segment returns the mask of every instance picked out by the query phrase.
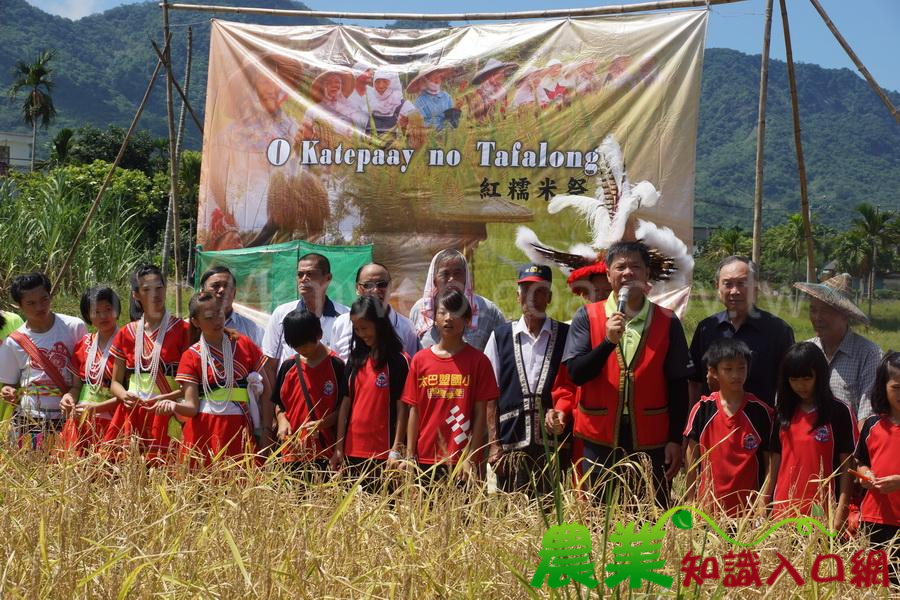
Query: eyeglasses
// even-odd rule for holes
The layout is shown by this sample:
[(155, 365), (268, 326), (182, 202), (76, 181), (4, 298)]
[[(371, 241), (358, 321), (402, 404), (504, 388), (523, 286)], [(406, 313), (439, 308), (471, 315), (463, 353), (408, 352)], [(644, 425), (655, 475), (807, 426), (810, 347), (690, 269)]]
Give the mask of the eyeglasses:
[(370, 282), (362, 282), (357, 284), (367, 291), (373, 290), (377, 287), (379, 289), (387, 289), (390, 284), (390, 281), (382, 280)]

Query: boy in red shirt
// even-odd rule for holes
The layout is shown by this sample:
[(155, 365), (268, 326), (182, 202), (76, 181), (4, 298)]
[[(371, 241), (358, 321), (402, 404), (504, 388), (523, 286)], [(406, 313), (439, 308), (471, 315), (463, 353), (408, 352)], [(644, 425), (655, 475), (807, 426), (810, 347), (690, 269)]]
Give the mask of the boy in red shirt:
[(692, 408), (684, 434), (687, 439), (687, 501), (692, 501), (697, 494), (702, 502), (719, 505), (729, 516), (737, 516), (751, 505), (767, 474), (770, 462), (769, 449), (773, 415), (770, 407), (744, 389), (751, 353), (745, 342), (729, 338), (723, 338), (713, 343), (704, 357), (710, 374), (718, 380), (720, 390), (702, 398)]
[(443, 478), (450, 473), (450, 467), (463, 460), (462, 471), (467, 478), (474, 479), (478, 476), (477, 459), (486, 441), (486, 402), (497, 400), (499, 392), (491, 363), (483, 353), (465, 342), (462, 337), (472, 317), (472, 309), (464, 295), (457, 290), (451, 289), (441, 294), (436, 301), (435, 322), (440, 334), (440, 342), (416, 354), (412, 361), (401, 400), (411, 406), (407, 428), (407, 458), (415, 460), (428, 471), (427, 476), (433, 479)]
[(321, 342), (323, 333), (319, 317), (306, 310), (293, 310), (283, 318), (283, 333), (285, 342), (297, 352), (293, 358), (284, 362), (279, 370), (272, 396), (277, 423), (277, 438), (281, 445), (280, 450), (283, 462), (299, 465), (313, 465), (320, 470), (326, 470), (335, 444), (335, 429), (338, 403), (347, 393), (343, 362)]

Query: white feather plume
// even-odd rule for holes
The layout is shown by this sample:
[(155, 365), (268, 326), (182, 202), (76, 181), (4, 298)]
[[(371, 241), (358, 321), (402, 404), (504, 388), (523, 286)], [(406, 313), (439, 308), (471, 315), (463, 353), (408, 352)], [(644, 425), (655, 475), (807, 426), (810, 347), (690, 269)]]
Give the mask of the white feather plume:
[(672, 257), (676, 268), (669, 280), (654, 283), (654, 290), (669, 290), (689, 285), (694, 265), (694, 261), (686, 246), (674, 233), (669, 227), (660, 227), (650, 221), (638, 220), (635, 234), (637, 238), (643, 240), (645, 244), (656, 249), (662, 254)]
[(515, 244), (528, 258), (532, 263), (549, 266), (556, 266), (556, 263), (542, 255), (534, 248), (534, 244), (544, 246), (548, 246), (540, 241), (535, 232), (529, 228), (524, 226), (517, 227)]
[(568, 252), (572, 254), (576, 254), (584, 257), (592, 262), (596, 261), (598, 253), (590, 244), (579, 243), (573, 245), (569, 248)]
[(608, 244), (603, 246), (602, 242), (605, 238), (605, 234), (609, 232), (613, 225), (608, 211), (604, 205), (595, 198), (584, 196), (559, 195), (554, 197), (548, 205), (548, 214), (555, 214), (567, 208), (574, 208), (586, 221), (592, 233), (592, 245), (598, 248), (606, 248)]
[(621, 192), (623, 189), (625, 175), (623, 154), (619, 143), (613, 134), (608, 134), (597, 148), (596, 151), (603, 155), (609, 167), (617, 186)]
[(660, 195), (653, 184), (648, 181), (643, 181), (633, 186), (630, 190), (629, 195), (638, 198), (637, 210), (640, 210), (655, 207), (659, 201)]

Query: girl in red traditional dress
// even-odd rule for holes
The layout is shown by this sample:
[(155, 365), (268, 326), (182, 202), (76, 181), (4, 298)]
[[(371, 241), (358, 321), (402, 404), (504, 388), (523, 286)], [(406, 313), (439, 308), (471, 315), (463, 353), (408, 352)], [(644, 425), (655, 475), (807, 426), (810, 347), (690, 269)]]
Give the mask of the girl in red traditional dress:
[(70, 366), (74, 379), (70, 391), (61, 398), (60, 408), (68, 417), (62, 431), (61, 448), (81, 454), (86, 450), (93, 450), (103, 438), (107, 430), (117, 403), (109, 388), (112, 376), (113, 362), (110, 351), (114, 337), (119, 328), (117, 322), (120, 312), (120, 299), (110, 287), (96, 286), (87, 290), (81, 297), (80, 308), (84, 322), (94, 327), (97, 332), (87, 334), (76, 344)]
[[(182, 385), (184, 401), (172, 404), (175, 414), (188, 418), (184, 425), (183, 440), (185, 452), (207, 464), (220, 457), (235, 457), (254, 452), (253, 425), (251, 403), (258, 401), (248, 392), (248, 381), (255, 372), (258, 377), (265, 360), (261, 350), (247, 337), (225, 327), (225, 317), (223, 309), (216, 297), (205, 291), (192, 297), (189, 306), (191, 326), (197, 330), (199, 340), (183, 352), (176, 378)], [(260, 400), (268, 401), (269, 387), (266, 379), (262, 378), (262, 392)]]
[(111, 440), (121, 436), (126, 441), (134, 439), (148, 460), (164, 458), (169, 451), (172, 438), (180, 438), (181, 426), (170, 412), (171, 404), (165, 401), (179, 401), (182, 397), (182, 391), (175, 381), (174, 377), (179, 359), (189, 344), (189, 325), (184, 321), (169, 314), (165, 307), (166, 282), (158, 267), (145, 265), (138, 268), (132, 276), (131, 321), (116, 334), (110, 352), (115, 359), (110, 390), (120, 402), (104, 440)]

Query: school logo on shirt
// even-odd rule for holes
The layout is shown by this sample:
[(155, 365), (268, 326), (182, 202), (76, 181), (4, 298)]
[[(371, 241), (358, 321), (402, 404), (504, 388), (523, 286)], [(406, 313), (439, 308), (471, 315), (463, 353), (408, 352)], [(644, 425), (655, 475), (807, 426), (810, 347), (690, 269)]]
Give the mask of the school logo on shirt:
[(388, 380), (387, 376), (384, 372), (380, 372), (377, 376), (375, 382), (376, 387), (381, 388), (386, 388), (388, 385)]
[(744, 449), (748, 450), (752, 450), (756, 449), (759, 445), (759, 439), (754, 435), (749, 433), (744, 436), (743, 441), (743, 445)]
[(324, 395), (329, 396), (333, 394), (334, 390), (334, 384), (333, 382), (329, 380), (324, 383), (323, 390)]
[(814, 431), (814, 438), (817, 442), (824, 443), (831, 441), (831, 436), (829, 430), (827, 426), (823, 425), (818, 428)]

